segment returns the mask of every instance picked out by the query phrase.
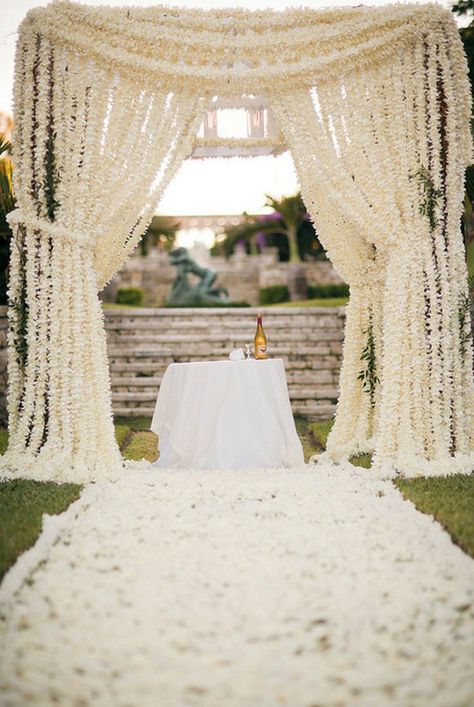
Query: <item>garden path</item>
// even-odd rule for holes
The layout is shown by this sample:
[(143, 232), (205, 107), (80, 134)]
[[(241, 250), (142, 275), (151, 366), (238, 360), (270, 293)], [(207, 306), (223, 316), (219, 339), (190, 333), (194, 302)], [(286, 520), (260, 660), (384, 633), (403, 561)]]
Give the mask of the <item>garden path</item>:
[(472, 666), (474, 626), (474, 562), (451, 543), (450, 538), (430, 517), (418, 513), (389, 482), (375, 479), (368, 471), (347, 466), (333, 468), (322, 466), (301, 469), (239, 472), (137, 471), (114, 483), (102, 482), (88, 486), (81, 497), (64, 515), (48, 519), (39, 542), (6, 577), (0, 593), (3, 614), (0, 691), (5, 707), (48, 705), (119, 707), (256, 707), (338, 705), (408, 705), (457, 706), (470, 704), (474, 689)]

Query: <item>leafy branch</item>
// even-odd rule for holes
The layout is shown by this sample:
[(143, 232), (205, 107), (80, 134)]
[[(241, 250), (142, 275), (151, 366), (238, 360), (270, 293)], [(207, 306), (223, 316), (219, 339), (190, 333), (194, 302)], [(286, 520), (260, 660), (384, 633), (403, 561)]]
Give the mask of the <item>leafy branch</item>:
[(27, 340), (29, 311), (27, 295), (26, 270), (26, 251), (25, 242), (26, 234), (22, 225), (20, 226), (15, 237), (15, 245), (18, 249), (19, 253), (18, 271), (19, 287), (17, 297), (9, 302), (15, 313), (15, 324), (12, 329), (14, 336), (14, 345), (17, 356), (17, 363), (21, 371), (24, 373), (26, 366), (28, 355), (28, 338)]
[(51, 53), (49, 66), (48, 85), (48, 116), (46, 130), (47, 136), (45, 154), (45, 169), (44, 173), (43, 186), (45, 197), (45, 204), (49, 220), (54, 221), (56, 211), (60, 205), (56, 198), (57, 191), (60, 180), (59, 172), (56, 163), (55, 150), (56, 132), (54, 128), (54, 121), (52, 112), (54, 84), (53, 81), (53, 57)]
[(2, 155), (5, 151), (8, 155), (11, 151), (11, 143), (4, 138), (3, 136), (0, 136), (0, 155)]
[(469, 321), (470, 299), (469, 294), (465, 293), (461, 296), (461, 301), (458, 310), (458, 316), (460, 335), (459, 346), (462, 359), (466, 356), (468, 343), (472, 337), (472, 332)]

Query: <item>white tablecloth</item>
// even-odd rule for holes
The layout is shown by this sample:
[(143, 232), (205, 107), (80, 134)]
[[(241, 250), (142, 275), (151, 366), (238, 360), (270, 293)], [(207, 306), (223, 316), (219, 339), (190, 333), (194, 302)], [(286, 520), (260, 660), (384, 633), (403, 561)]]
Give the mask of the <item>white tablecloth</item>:
[(166, 371), (161, 384), (151, 427), (159, 436), (160, 456), (155, 466), (168, 468), (229, 469), (283, 467), (298, 467), (304, 463), (302, 447), (297, 435), (289, 400), (284, 365), (282, 359), (202, 362), (171, 364)]

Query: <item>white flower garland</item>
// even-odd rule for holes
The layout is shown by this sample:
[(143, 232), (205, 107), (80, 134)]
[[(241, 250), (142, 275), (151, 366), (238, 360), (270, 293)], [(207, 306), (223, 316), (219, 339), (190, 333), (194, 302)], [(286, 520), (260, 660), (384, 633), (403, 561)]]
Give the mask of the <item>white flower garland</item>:
[[(65, 1), (29, 11), (20, 29), (16, 56), (14, 161), (18, 208), (9, 218), (14, 231), (10, 285), (9, 384), (10, 448), (1, 463), (5, 473), (78, 480), (114, 475), (123, 466), (114, 437), (103, 319), (97, 293), (125, 261), (138, 242), (166, 188), (183, 160), (201, 146), (238, 148), (249, 139), (196, 139), (200, 121), (215, 94), (224, 105), (238, 104), (242, 96), (263, 96), (274, 113), (281, 141), (290, 147), (306, 204), (332, 262), (351, 287), (337, 417), (328, 445), (328, 455), (337, 460), (362, 451), (374, 451), (377, 473), (435, 474), (470, 470), (474, 464), (474, 395), (471, 345), (461, 345), (460, 313), (467, 291), (463, 246), (459, 228), (465, 166), (471, 162), (470, 96), (465, 57), (451, 13), (436, 5), (397, 5), (374, 8), (269, 11), (91, 7)], [(370, 363), (361, 358), (371, 335), (369, 392), (359, 376)], [(271, 148), (276, 139), (265, 136), (251, 140), (254, 150)]]

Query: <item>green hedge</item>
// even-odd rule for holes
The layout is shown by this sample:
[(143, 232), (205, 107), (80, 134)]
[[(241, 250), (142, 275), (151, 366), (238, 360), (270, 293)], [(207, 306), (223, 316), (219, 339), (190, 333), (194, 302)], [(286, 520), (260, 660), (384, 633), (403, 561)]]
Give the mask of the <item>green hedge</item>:
[(312, 285), (308, 285), (308, 299), (324, 298), (345, 297), (349, 296), (349, 285), (345, 284), (328, 284), (324, 285), (320, 284), (314, 284)]
[(118, 288), (116, 303), (119, 304), (131, 306), (141, 306), (143, 303), (144, 295), (142, 290), (138, 288)]
[(289, 302), (289, 291), (287, 285), (275, 285), (259, 289), (259, 305), (267, 305), (285, 302)]
[(229, 302), (199, 302), (184, 304), (183, 305), (179, 304), (165, 303), (164, 306), (166, 308), (239, 308), (250, 307), (249, 303), (245, 301), (233, 301)]

